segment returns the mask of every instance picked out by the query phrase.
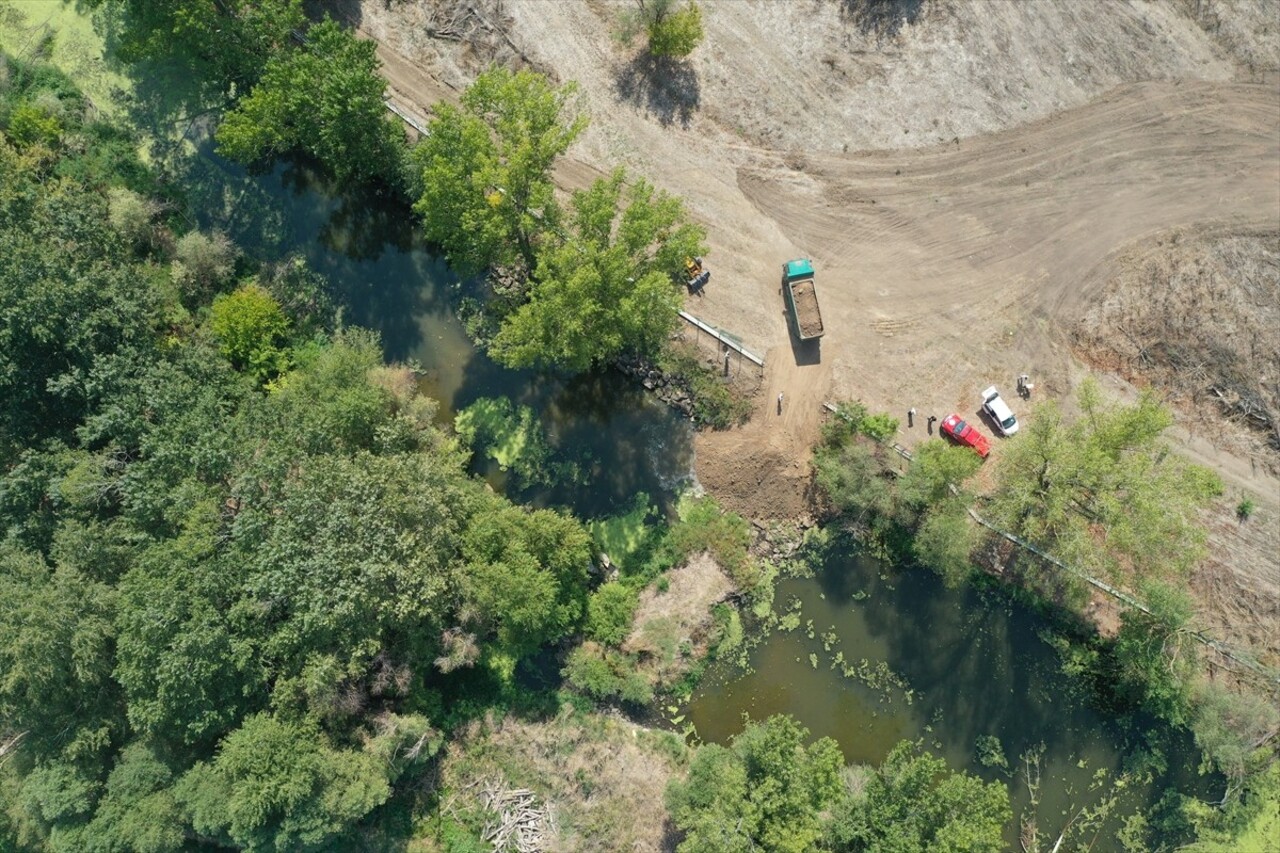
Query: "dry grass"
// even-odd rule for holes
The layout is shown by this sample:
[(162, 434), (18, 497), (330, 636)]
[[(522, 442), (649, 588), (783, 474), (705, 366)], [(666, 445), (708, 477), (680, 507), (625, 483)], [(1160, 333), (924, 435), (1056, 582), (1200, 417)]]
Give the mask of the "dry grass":
[(651, 585), (642, 593), (634, 616), (632, 632), (622, 646), (623, 651), (640, 654), (640, 669), (653, 685), (670, 684), (705, 654), (708, 630), (712, 623), (711, 607), (733, 593), (734, 585), (711, 557), (704, 553), (691, 558), (687, 563), (668, 572), (666, 576), (668, 587), (664, 593)]
[[(1135, 385), (1156, 387), (1193, 422), (1224, 446), (1244, 456), (1258, 459), (1273, 472), (1280, 470), (1280, 349), (1275, 342), (1280, 324), (1280, 235), (1274, 232), (1237, 235), (1197, 235), (1175, 231), (1122, 257), (1105, 296), (1084, 316), (1074, 333), (1077, 350), (1096, 367), (1117, 372)], [(1239, 428), (1224, 429), (1224, 416)]]
[(564, 851), (657, 851), (669, 849), (667, 816), (663, 798), (668, 780), (681, 770), (686, 746), (673, 734), (646, 729), (614, 717), (602, 715), (578, 715), (567, 712), (552, 721), (532, 722), (509, 719), (499, 722), (476, 723), (450, 745), (442, 767), (442, 783), (456, 807), (475, 807), (482, 781), (502, 776), (509, 784), (534, 790), (554, 812), (560, 835), (552, 850)]

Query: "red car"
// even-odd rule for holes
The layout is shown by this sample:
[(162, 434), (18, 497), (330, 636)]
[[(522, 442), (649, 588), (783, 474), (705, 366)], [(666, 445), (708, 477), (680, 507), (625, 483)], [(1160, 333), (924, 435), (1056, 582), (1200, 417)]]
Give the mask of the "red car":
[(985, 459), (989, 455), (990, 447), (988, 438), (971, 425), (967, 423), (957, 414), (953, 413), (947, 416), (941, 423), (941, 432), (958, 443), (971, 448), (981, 457)]

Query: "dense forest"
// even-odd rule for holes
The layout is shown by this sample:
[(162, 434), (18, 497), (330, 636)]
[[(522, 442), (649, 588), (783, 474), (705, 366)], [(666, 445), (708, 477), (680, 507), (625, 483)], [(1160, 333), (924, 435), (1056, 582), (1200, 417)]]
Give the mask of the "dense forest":
[[(480, 850), (480, 824), (440, 829), (438, 770), (443, 747), (468, 723), (488, 714), (639, 712), (671, 685), (642, 678), (639, 655), (622, 647), (641, 590), (689, 557), (709, 551), (732, 578), (743, 606), (768, 605), (775, 568), (749, 555), (750, 525), (706, 499), (685, 501), (677, 517), (656, 519), (641, 500), (638, 527), (619, 575), (606, 583), (596, 563), (606, 531), (560, 510), (519, 506), (468, 472), (476, 430), (441, 426), (411, 367), (387, 363), (377, 334), (348, 325), (327, 282), (301, 261), (252, 258), (220, 232), (196, 228), (180, 173), (139, 155), (141, 129), (102, 116), (67, 77), (36, 56), (0, 63), (0, 832), (2, 850), (159, 851), (218, 846), (256, 850), (403, 849), (413, 837), (433, 849)], [(490, 69), (453, 106), (439, 105), (426, 139), (411, 148), (383, 108), (374, 48), (331, 21), (308, 25), (299, 2), (101, 0), (95, 6), (121, 56), (138, 63), (160, 59), (187, 67), (220, 117), (214, 134), (220, 153), (253, 166), (294, 155), (318, 163), (339, 182), (371, 184), (412, 204), (426, 235), (458, 272), (480, 282), (461, 308), (473, 335), (501, 364), (574, 373), (607, 364), (623, 353), (660, 359), (681, 298), (673, 276), (706, 239), (679, 200), (620, 170), (558, 202), (550, 168), (586, 125), (572, 90), (532, 73)], [(1175, 588), (1201, 546), (1193, 511), (1218, 486), (1199, 469), (1165, 458), (1157, 439), (1168, 418), (1151, 399), (1131, 408), (1107, 408), (1086, 389), (1080, 426), (1040, 417), (985, 513), (1090, 571), (1141, 586), (1152, 611), (1127, 617), (1117, 642), (1064, 641), (1063, 661), (1122, 713), (1146, 713), (1191, 730), (1229, 789), (1220, 809), (1193, 802), (1168, 809), (1160, 828), (1211, 850), (1263, 819), (1280, 786), (1270, 752), (1256, 742), (1275, 722), (1274, 707), (1197, 681), (1185, 603)], [(999, 850), (1012, 815), (1006, 785), (952, 770), (917, 743), (903, 742), (878, 768), (847, 769), (837, 747), (783, 716), (752, 724), (730, 744), (677, 749), (682, 770), (665, 795), (682, 850)], [(851, 530), (900, 562), (930, 566), (955, 584), (971, 575), (974, 456), (930, 444), (900, 479), (883, 474), (888, 419), (848, 406), (833, 419), (815, 463), (833, 526)], [(1018, 579), (1031, 594), (1070, 606), (1073, 593), (1045, 575)], [(720, 613), (722, 631), (742, 630), (737, 614)], [(1155, 836), (1135, 824), (1132, 850)], [(1037, 482), (1049, 466), (1072, 474)]]

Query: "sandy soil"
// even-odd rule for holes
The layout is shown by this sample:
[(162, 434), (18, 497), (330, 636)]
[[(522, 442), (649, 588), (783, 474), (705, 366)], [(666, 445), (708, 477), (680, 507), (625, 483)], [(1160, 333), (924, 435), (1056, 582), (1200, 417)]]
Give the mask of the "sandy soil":
[[(708, 229), (714, 279), (692, 310), (766, 355), (767, 369), (754, 417), (742, 429), (697, 435), (698, 479), (729, 507), (756, 519), (796, 517), (809, 507), (809, 450), (817, 434), (824, 399), (854, 398), (902, 418), (905, 445), (925, 438), (925, 417), (955, 411), (980, 423), (978, 392), (993, 382), (1009, 395), (1018, 373), (1031, 374), (1038, 397), (1064, 397), (1088, 371), (1072, 354), (1068, 336), (1143, 248), (1175, 229), (1188, 238), (1274, 230), (1280, 222), (1280, 40), (1269, 0), (1181, 0), (1094, 3), (1048, 0), (1013, 3), (903, 0), (887, 17), (861, 1), (704, 0), (707, 39), (689, 61), (654, 65), (609, 35), (619, 4), (610, 0), (399, 0), (343, 0), (349, 16), (382, 42), (380, 52), (397, 95), (423, 114), (437, 97), (452, 97), (486, 61), (512, 61), (577, 81), (592, 124), (557, 172), (566, 189), (582, 185), (618, 162), (682, 197)], [(1186, 452), (1220, 470), (1231, 488), (1254, 494), (1270, 512), (1280, 512), (1280, 481), (1244, 449), (1186, 421), (1174, 434)], [(826, 332), (818, 347), (800, 347), (788, 332), (778, 264), (798, 255), (814, 258)], [(431, 37), (446, 19), (462, 41)], [(1121, 394), (1134, 390), (1118, 376), (1107, 383)], [(904, 425), (911, 406), (920, 412), (913, 430)], [(1276, 564), (1261, 560), (1256, 575), (1266, 576)], [(1001, 440), (996, 440), (989, 467), (999, 464)]]

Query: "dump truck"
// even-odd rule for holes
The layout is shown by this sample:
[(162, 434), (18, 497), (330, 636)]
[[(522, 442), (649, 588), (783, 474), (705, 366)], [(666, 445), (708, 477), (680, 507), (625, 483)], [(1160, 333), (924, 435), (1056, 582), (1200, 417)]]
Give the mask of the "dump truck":
[(812, 262), (808, 259), (794, 259), (783, 265), (783, 293), (797, 338), (801, 341), (815, 340), (825, 333), (815, 288)]

